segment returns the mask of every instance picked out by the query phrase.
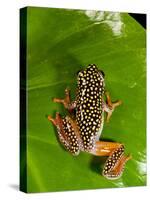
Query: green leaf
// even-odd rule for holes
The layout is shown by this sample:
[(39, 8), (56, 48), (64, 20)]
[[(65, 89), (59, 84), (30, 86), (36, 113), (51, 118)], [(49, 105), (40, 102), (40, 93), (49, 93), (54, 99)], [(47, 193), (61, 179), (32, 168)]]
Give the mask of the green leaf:
[[(35, 8), (29, 7), (27, 10), (27, 57), (28, 75), (27, 80), (28, 88), (28, 121), (27, 144), (27, 192), (34, 192), (58, 191), (67, 190), (92, 189), (99, 188), (137, 186), (146, 185), (146, 52), (145, 48), (146, 38), (145, 30), (132, 18), (128, 14), (124, 13), (73, 10), (40, 8)], [(113, 100), (121, 99), (124, 103), (115, 110), (109, 124), (105, 123), (102, 135), (101, 140), (121, 142), (125, 145), (126, 153), (132, 154), (132, 160), (128, 161), (123, 176), (119, 179), (114, 181), (105, 179), (101, 174), (102, 169), (106, 158), (102, 157), (98, 157), (82, 152), (79, 156), (75, 157), (65, 150), (58, 141), (56, 129), (48, 121), (45, 115), (50, 114), (54, 117), (57, 110), (64, 116), (66, 112), (63, 106), (52, 102), (52, 97), (64, 97), (64, 91), (67, 86), (71, 89), (72, 98), (75, 98), (76, 80), (76, 72), (91, 63), (95, 63), (99, 68), (103, 70), (106, 76), (105, 80), (106, 88), (110, 93)]]

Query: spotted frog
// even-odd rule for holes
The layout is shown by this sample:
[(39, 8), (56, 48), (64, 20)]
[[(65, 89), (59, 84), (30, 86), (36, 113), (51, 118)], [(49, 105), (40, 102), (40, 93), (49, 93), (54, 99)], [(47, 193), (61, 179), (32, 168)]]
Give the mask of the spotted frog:
[[(55, 98), (54, 97), (53, 101), (58, 103), (62, 103), (69, 113), (66, 117), (61, 117), (57, 111), (55, 120), (49, 114), (48, 119), (56, 126), (59, 138), (60, 141), (67, 150), (72, 154), (76, 156), (82, 151), (98, 156), (108, 156), (103, 169), (102, 175), (108, 179), (115, 179), (119, 178), (122, 174), (125, 164), (131, 157), (130, 155), (124, 155), (124, 145), (120, 143), (101, 141), (99, 139), (101, 135), (103, 127), (104, 121), (104, 112), (107, 113), (106, 117), (106, 121), (108, 122), (115, 108), (122, 103), (120, 100), (112, 103), (109, 93), (105, 91), (104, 72), (98, 69), (95, 64), (90, 64), (87, 68), (83, 70), (78, 72), (77, 79), (77, 89), (75, 101), (71, 101), (70, 97), (70, 93), (69, 88), (65, 90), (65, 99)], [(106, 101), (105, 103), (104, 96), (106, 96)]]

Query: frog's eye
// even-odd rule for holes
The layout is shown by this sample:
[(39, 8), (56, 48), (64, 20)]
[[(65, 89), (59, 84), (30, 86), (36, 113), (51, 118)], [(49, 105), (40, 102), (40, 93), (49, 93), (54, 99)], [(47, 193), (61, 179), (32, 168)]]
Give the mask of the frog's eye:
[(102, 74), (103, 78), (105, 77), (105, 73), (101, 70), (98, 71)]
[(83, 75), (83, 73), (80, 69), (77, 73), (78, 78), (79, 77), (82, 77)]
[(82, 70), (78, 70), (76, 74), (77, 74), (77, 77), (81, 71)]

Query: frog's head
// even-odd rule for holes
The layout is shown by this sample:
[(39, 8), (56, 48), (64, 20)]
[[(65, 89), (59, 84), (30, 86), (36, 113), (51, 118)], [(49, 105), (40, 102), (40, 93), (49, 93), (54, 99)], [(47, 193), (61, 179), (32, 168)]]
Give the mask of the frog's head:
[(98, 69), (96, 65), (94, 64), (90, 64), (86, 69), (78, 72), (77, 76), (78, 82), (78, 86), (86, 86), (84, 85), (89, 86), (87, 85), (91, 86), (95, 86), (103, 88), (105, 86), (104, 81), (104, 77), (105, 75), (103, 71)]

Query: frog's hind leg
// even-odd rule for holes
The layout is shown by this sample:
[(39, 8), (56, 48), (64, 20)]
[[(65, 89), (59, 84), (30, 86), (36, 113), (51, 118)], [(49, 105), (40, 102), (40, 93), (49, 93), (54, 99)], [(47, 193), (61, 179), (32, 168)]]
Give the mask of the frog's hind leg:
[(76, 101), (72, 101), (71, 103), (70, 92), (70, 91), (67, 87), (65, 90), (65, 98), (64, 99), (58, 98), (53, 98), (53, 101), (58, 103), (62, 103), (66, 109), (70, 112), (72, 112), (76, 106)]
[(124, 147), (123, 145), (119, 143), (111, 142), (97, 141), (95, 147), (90, 153), (91, 153), (97, 156), (109, 156), (104, 166), (103, 173), (102, 171), (103, 176), (107, 178), (108, 179), (115, 179), (119, 178), (122, 174), (124, 169), (125, 164), (130, 158), (131, 160), (131, 156), (129, 154), (128, 156), (124, 155)]
[(119, 148), (115, 150), (111, 155), (112, 156), (109, 156), (106, 162), (102, 173), (104, 177), (106, 177), (108, 179), (114, 179), (112, 180), (120, 178), (123, 172), (124, 168), (126, 162), (132, 158), (131, 155), (127, 155), (127, 156), (123, 153), (121, 148)]
[(120, 100), (113, 102), (111, 100), (110, 96), (108, 92), (105, 92), (106, 100), (106, 104), (103, 100), (103, 108), (106, 113), (107, 111), (106, 121), (109, 122), (111, 116), (113, 111), (114, 111), (115, 108), (122, 104), (122, 101)]
[(54, 117), (53, 119), (49, 114), (48, 116), (48, 120), (53, 123), (54, 126), (56, 126), (58, 134), (58, 137), (60, 142), (65, 148), (67, 150), (72, 154), (76, 156), (79, 154), (80, 150), (80, 139), (77, 133), (76, 124), (72, 124), (74, 123), (72, 119), (67, 116), (64, 118), (63, 119), (57, 111), (55, 119)]
[(64, 128), (63, 117), (62, 119), (60, 115), (57, 111), (56, 116), (57, 117), (53, 118), (49, 115), (47, 116), (49, 117), (47, 117), (49, 121), (53, 123), (54, 126), (56, 126), (58, 134), (59, 141), (61, 142), (66, 149), (69, 149), (69, 144), (65, 133)]

